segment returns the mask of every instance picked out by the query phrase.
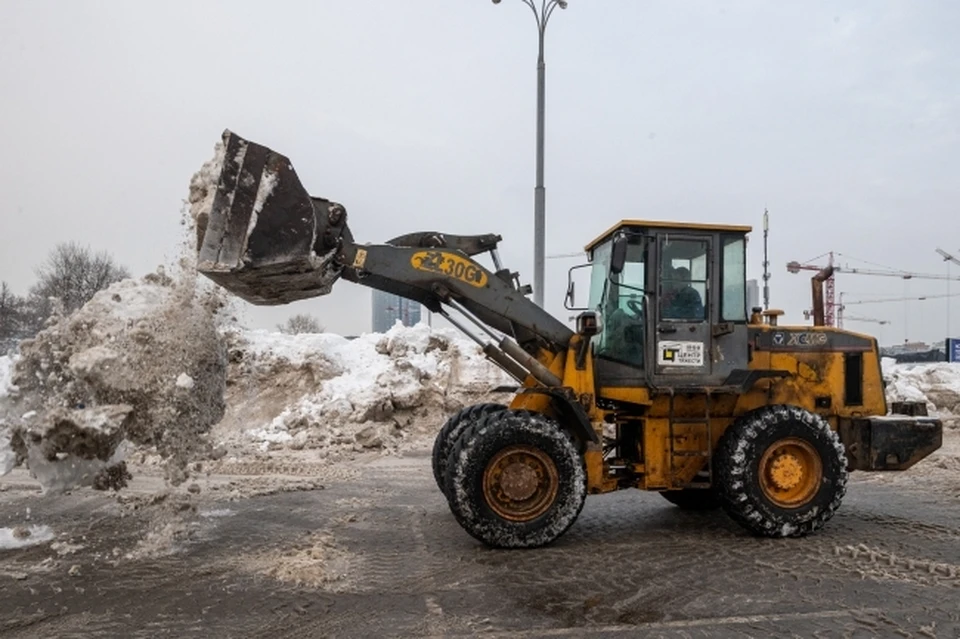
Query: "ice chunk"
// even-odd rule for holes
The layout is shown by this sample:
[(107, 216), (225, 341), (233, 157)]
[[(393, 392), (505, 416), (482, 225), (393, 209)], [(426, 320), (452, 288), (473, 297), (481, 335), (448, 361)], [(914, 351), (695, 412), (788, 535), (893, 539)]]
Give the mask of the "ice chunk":
[(28, 527), (24, 526), (10, 527), (6, 527), (0, 528), (0, 550), (7, 549), (17, 549), (37, 545), (51, 540), (55, 537), (51, 527), (44, 525), (33, 525)]

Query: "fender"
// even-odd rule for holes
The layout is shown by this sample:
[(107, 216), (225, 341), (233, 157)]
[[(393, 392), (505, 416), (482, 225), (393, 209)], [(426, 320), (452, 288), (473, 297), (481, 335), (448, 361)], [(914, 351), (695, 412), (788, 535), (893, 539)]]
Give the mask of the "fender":
[(520, 389), (519, 394), (536, 393), (548, 395), (552, 407), (558, 415), (561, 426), (568, 429), (584, 444), (591, 442), (595, 444), (601, 444), (600, 439), (593, 427), (582, 404), (574, 398), (568, 389), (553, 387), (531, 387)]

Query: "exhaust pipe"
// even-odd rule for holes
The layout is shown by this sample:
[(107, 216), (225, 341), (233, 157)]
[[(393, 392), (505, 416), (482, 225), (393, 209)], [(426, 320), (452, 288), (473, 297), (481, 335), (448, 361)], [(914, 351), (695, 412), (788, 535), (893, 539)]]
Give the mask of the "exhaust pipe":
[(814, 326), (825, 326), (825, 307), (823, 291), (823, 283), (833, 275), (835, 268), (831, 265), (824, 268), (818, 272), (811, 278)]

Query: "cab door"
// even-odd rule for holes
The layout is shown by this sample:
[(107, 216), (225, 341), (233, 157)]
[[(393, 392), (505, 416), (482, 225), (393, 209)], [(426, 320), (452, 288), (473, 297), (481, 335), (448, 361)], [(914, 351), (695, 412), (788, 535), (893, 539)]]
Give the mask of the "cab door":
[(653, 383), (657, 386), (687, 386), (708, 384), (712, 373), (711, 355), (712, 349), (711, 310), (713, 302), (713, 292), (710, 284), (713, 277), (714, 234), (676, 233), (660, 232), (656, 242), (655, 273), (654, 321), (649, 322), (650, 343), (653, 347), (652, 368)]

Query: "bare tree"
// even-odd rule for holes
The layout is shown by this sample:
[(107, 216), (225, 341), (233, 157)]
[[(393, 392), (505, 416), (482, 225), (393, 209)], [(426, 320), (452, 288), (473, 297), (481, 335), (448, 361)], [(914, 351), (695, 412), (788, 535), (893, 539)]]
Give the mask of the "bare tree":
[(59, 299), (65, 313), (69, 314), (83, 306), (87, 302), (99, 291), (118, 281), (130, 277), (129, 271), (124, 267), (115, 263), (112, 257), (105, 251), (93, 253), (90, 248), (81, 246), (73, 242), (57, 244), (44, 263), (35, 270), (39, 281), (31, 288), (30, 295), (38, 307), (44, 307), (49, 298)]
[(0, 283), (0, 354), (7, 352), (17, 341), (25, 336), (25, 314), (26, 302), (23, 298), (14, 294), (7, 283), (4, 281)]
[(17, 320), (16, 316), (17, 312), (16, 296), (11, 291), (6, 281), (0, 282), (0, 339), (11, 336), (15, 332)]
[(288, 318), (286, 323), (277, 327), (280, 332), (287, 334), (312, 333), (322, 333), (325, 329), (320, 324), (318, 320), (312, 316), (307, 314), (298, 314)]

